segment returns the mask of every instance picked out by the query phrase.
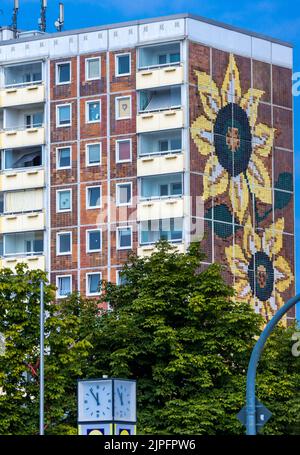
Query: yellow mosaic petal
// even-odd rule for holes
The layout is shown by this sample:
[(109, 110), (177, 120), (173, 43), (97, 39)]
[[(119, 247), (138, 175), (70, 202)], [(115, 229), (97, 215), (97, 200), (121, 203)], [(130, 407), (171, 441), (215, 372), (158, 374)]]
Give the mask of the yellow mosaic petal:
[(227, 172), (220, 164), (216, 155), (211, 155), (208, 159), (205, 167), (203, 180), (204, 188), (203, 198), (206, 200), (210, 197), (215, 197), (223, 194), (227, 190), (229, 177)]
[[(277, 310), (279, 310), (284, 304), (285, 303), (283, 299), (279, 293), (277, 291), (276, 294), (276, 300)], [(287, 327), (287, 315), (285, 314), (282, 318), (279, 324), (284, 327)]]
[(259, 157), (252, 153), (251, 158), (248, 165), (247, 174), (248, 180), (252, 191), (259, 200), (265, 203), (272, 204), (272, 196), (271, 183), (269, 175), (267, 169), (262, 161)]
[(244, 254), (240, 246), (235, 244), (234, 246), (225, 247), (225, 252), (228, 264), (229, 264), (232, 274), (237, 278), (239, 278), (247, 281), (248, 279), (248, 262), (244, 255)]
[(288, 262), (282, 256), (278, 256), (275, 260), (274, 262), (274, 266), (276, 270), (275, 273), (275, 287), (279, 292), (283, 292), (289, 288), (294, 279), (291, 269)]
[(236, 290), (237, 297), (243, 301), (250, 303), (250, 301), (252, 297), (252, 293), (250, 285), (248, 280), (239, 278), (235, 283), (234, 286), (235, 292)]
[(262, 243), (262, 248), (265, 253), (272, 259), (272, 255), (277, 255), (281, 251), (283, 244), (283, 238), (284, 222), (284, 218), (280, 218), (268, 228), (266, 228), (263, 236)]
[(217, 116), (218, 112), (222, 106), (221, 103), (221, 99), (219, 94), (219, 90), (216, 84), (213, 80), (207, 73), (203, 72), (195, 71), (198, 81), (198, 89), (199, 93), (205, 113), (210, 120), (215, 120)]
[(213, 143), (213, 126), (211, 121), (207, 119), (203, 114), (194, 121), (190, 129), (192, 137), (199, 150), (200, 154), (206, 156), (210, 154), (214, 150)]
[(222, 98), (222, 103), (223, 107), (230, 103), (234, 103), (239, 104), (241, 97), (241, 88), (239, 72), (234, 56), (230, 53), (229, 63), (226, 72), (222, 87), (222, 92), (221, 90)]
[(257, 113), (260, 100), (260, 99), (265, 92), (257, 89), (249, 89), (248, 91), (243, 97), (240, 104), (241, 108), (245, 110), (249, 119), (249, 122), (252, 128), (256, 124), (257, 118)]
[(252, 142), (253, 144), (253, 151), (254, 153), (263, 157), (268, 157), (271, 152), (273, 146), (276, 129), (268, 126), (262, 123), (260, 123), (255, 126), (253, 138)]
[(256, 253), (256, 252), (261, 250), (261, 240), (259, 236), (254, 231), (254, 229), (251, 223), (251, 219), (249, 216), (248, 218), (245, 225), (244, 224), (243, 244), (243, 248), (245, 252), (248, 256), (249, 258)]
[(230, 196), (234, 212), (236, 214), (239, 221), (242, 224), (245, 213), (248, 207), (249, 201), (249, 192), (246, 179), (243, 174), (239, 174), (239, 175), (230, 179)]

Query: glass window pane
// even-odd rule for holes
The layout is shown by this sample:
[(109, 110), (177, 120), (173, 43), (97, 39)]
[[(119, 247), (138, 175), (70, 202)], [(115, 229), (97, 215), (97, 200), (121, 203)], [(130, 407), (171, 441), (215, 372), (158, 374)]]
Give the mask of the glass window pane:
[(66, 63), (62, 64), (59, 64), (58, 67), (58, 75), (59, 83), (65, 83), (70, 81), (70, 63)]
[(129, 204), (131, 201), (131, 184), (121, 184), (123, 185), (118, 185), (118, 203), (121, 204)]
[(93, 79), (100, 78), (100, 61), (97, 57), (96, 59), (91, 59), (87, 60), (87, 73), (88, 79)]
[(130, 97), (125, 97), (117, 100), (117, 118), (127, 118), (131, 116), (131, 104)]
[(121, 141), (117, 143), (117, 161), (130, 161), (131, 157), (131, 143), (128, 139), (128, 141)]
[(161, 55), (159, 55), (158, 58), (158, 63), (161, 64), (166, 64), (167, 62), (167, 55), (165, 54)]
[(182, 146), (181, 138), (179, 137), (177, 138), (175, 138), (171, 139), (171, 150), (181, 150)]
[(88, 277), (88, 293), (90, 294), (94, 294), (99, 293), (100, 289), (100, 285), (101, 277), (100, 273), (98, 274), (89, 274)]
[(69, 210), (71, 207), (71, 192), (69, 191), (62, 191), (60, 192), (59, 193), (59, 210)]
[(166, 184), (162, 184), (164, 185), (160, 185), (160, 196), (167, 196), (168, 194), (168, 185)]
[(123, 271), (117, 271), (117, 284), (119, 285), (123, 285), (127, 284), (128, 281), (126, 276)]
[(91, 122), (100, 120), (100, 102), (90, 102), (92, 103), (88, 103), (88, 121)]
[(120, 75), (125, 74), (129, 74), (130, 72), (130, 55), (123, 55), (117, 57), (117, 66), (118, 66), (117, 70), (117, 74)]
[(129, 228), (119, 229), (119, 247), (122, 248), (131, 247), (131, 229)]
[(70, 124), (71, 120), (71, 110), (70, 106), (60, 106), (58, 107), (59, 117), (59, 125), (63, 125)]
[(97, 231), (90, 231), (88, 234), (88, 250), (92, 251), (95, 250), (100, 250), (101, 248), (101, 233), (98, 229)]
[(162, 140), (160, 141), (159, 142), (159, 151), (164, 152), (164, 151), (168, 151), (168, 140)]
[(172, 63), (181, 61), (180, 60), (180, 53), (171, 53), (170, 56), (170, 62)]
[(100, 163), (100, 144), (91, 144), (89, 145), (88, 146), (88, 163), (91, 164), (95, 164)]
[(60, 296), (66, 296), (70, 294), (71, 292), (71, 277), (59, 277), (58, 280), (58, 290)]
[(100, 187), (96, 187), (92, 188), (88, 188), (88, 203), (89, 207), (98, 207), (100, 206), (101, 192)]
[(181, 195), (182, 193), (182, 183), (180, 182), (176, 183), (173, 183), (171, 186), (173, 196), (174, 195)]
[(70, 148), (63, 148), (58, 151), (58, 164), (60, 168), (66, 167), (70, 167), (71, 163), (71, 152)]
[(60, 234), (59, 237), (59, 252), (62, 253), (67, 253), (71, 251), (71, 235), (68, 233), (64, 234)]

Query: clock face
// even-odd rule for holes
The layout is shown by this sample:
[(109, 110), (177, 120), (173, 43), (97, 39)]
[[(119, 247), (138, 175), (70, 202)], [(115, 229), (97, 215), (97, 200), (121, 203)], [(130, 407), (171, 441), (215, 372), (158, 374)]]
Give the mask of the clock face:
[(93, 421), (108, 421), (112, 419), (112, 382), (109, 380), (98, 380), (93, 381), (80, 381), (78, 385), (78, 403), (79, 405), (78, 420), (82, 422)]
[(136, 382), (132, 381), (114, 380), (114, 398), (115, 412), (114, 416), (116, 421), (120, 421), (135, 422), (136, 420)]

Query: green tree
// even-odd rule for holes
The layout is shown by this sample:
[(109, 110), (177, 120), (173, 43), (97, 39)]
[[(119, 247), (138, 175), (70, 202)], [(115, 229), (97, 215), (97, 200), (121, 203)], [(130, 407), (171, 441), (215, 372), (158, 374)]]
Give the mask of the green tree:
[[(195, 243), (186, 254), (177, 254), (166, 242), (160, 242), (157, 251), (148, 258), (131, 257), (123, 272), (127, 284), (119, 286), (107, 283), (103, 298), (110, 304), (114, 311), (106, 313), (100, 320), (94, 343), (96, 356), (94, 366), (97, 375), (107, 374), (113, 376), (138, 379), (138, 427), (140, 433), (163, 434), (242, 434), (244, 430), (236, 418), (236, 414), (244, 404), (245, 394), (246, 371), (253, 346), (262, 329), (263, 321), (245, 302), (233, 302), (233, 289), (225, 283), (222, 277), (222, 268), (215, 263), (204, 269), (201, 265), (203, 255)], [(258, 396), (274, 412), (273, 420), (264, 431), (274, 433), (287, 433), (299, 423), (299, 381), (300, 377), (299, 362), (291, 353), (291, 330), (279, 328), (268, 344), (260, 366), (258, 378)]]
[(0, 332), (5, 336), (5, 353), (0, 358), (0, 430), (0, 434), (37, 434), (39, 430), (39, 364), (40, 360), (39, 343), (40, 289), (40, 279), (45, 280), (45, 312), (47, 316), (45, 323), (45, 414), (46, 434), (76, 434), (76, 379), (87, 373), (88, 359), (92, 349), (91, 341), (97, 321), (96, 315), (97, 309), (95, 301), (84, 300), (75, 295), (58, 303), (53, 303), (55, 295), (53, 287), (47, 284), (46, 275), (40, 271), (29, 271), (21, 264), (17, 269), (17, 274), (13, 275), (11, 271), (6, 269), (0, 271)]

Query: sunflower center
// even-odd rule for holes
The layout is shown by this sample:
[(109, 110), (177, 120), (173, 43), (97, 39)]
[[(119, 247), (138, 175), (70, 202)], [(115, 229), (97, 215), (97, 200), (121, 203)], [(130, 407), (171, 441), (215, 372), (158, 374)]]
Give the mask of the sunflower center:
[(228, 130), (226, 137), (226, 143), (229, 149), (233, 152), (235, 152), (240, 146), (240, 141), (239, 132), (238, 128), (229, 127)]
[(214, 142), (216, 154), (219, 162), (226, 171), (233, 177), (245, 172), (248, 167), (252, 152), (252, 142), (251, 129), (247, 114), (239, 105), (231, 103), (219, 110), (214, 127)]
[(268, 300), (270, 298), (273, 291), (274, 281), (274, 271), (272, 263), (267, 255), (263, 252), (258, 252), (252, 256), (251, 260), (248, 267), (248, 275), (251, 288), (253, 295), (257, 296), (259, 300), (264, 301)]

